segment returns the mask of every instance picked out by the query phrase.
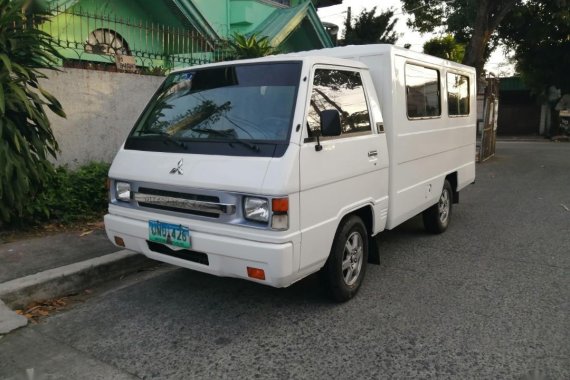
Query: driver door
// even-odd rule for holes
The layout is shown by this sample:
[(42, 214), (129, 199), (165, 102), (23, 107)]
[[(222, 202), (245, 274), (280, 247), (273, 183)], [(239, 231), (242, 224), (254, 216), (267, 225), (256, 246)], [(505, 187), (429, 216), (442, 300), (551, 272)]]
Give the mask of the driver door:
[[(365, 205), (372, 205), (378, 222), (386, 217), (388, 186), (388, 156), (385, 133), (376, 130), (375, 125), (382, 122), (376, 94), (366, 94), (374, 90), (369, 74), (361, 70), (343, 67), (317, 67), (312, 72), (312, 86), (310, 102), (307, 107), (304, 137), (302, 141), (300, 153), (300, 216), (302, 239), (301, 268), (308, 268), (322, 263), (328, 256), (338, 224), (344, 215)], [(338, 111), (341, 118), (341, 136), (319, 138), (322, 149), (315, 149), (317, 143), (316, 136), (320, 134), (320, 112), (331, 109)]]

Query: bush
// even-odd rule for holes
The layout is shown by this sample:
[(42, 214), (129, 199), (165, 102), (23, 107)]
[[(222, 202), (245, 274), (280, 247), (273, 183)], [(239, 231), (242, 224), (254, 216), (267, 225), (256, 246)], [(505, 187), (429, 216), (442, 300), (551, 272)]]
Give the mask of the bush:
[(49, 222), (56, 222), (64, 224), (68, 224), (87, 221), (100, 218), (106, 211), (108, 202), (106, 183), (109, 168), (109, 164), (94, 162), (72, 171), (64, 167), (57, 168), (46, 184), (43, 191), (31, 201), (28, 211), (20, 221), (30, 225)]

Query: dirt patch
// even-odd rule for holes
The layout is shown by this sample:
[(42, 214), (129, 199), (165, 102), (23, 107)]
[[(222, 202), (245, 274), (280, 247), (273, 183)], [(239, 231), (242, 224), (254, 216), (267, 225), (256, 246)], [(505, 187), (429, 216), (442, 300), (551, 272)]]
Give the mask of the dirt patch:
[(33, 238), (54, 235), (64, 232), (69, 232), (76, 233), (80, 236), (85, 236), (97, 230), (104, 230), (104, 224), (102, 220), (98, 220), (100, 221), (86, 222), (72, 225), (68, 224), (53, 223), (21, 229), (0, 230), (0, 244), (8, 243)]
[(66, 310), (80, 303), (82, 303), (91, 295), (92, 291), (89, 288), (81, 293), (75, 294), (71, 294), (67, 296), (40, 302), (34, 302), (22, 309), (15, 310), (16, 313), (25, 317), (29, 320), (30, 323), (35, 324), (39, 323), (42, 319)]

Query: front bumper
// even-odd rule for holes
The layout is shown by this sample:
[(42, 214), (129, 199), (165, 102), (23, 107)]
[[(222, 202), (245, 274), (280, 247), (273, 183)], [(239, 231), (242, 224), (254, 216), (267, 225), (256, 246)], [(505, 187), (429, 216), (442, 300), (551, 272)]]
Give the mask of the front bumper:
[[(148, 236), (148, 222), (111, 214), (107, 214), (104, 219), (106, 231), (109, 239), (114, 242), (116, 236), (122, 238), (127, 249), (142, 253), (152, 259), (218, 276), (241, 278), (276, 287), (287, 287), (298, 279), (298, 271), (294, 271), (294, 246), (291, 242), (283, 243), (269, 243), (253, 241), (192, 230), (192, 222), (184, 223), (189, 227), (192, 241), (192, 250), (207, 254), (209, 265), (198, 263), (156, 252), (151, 250), (147, 242)], [(265, 280), (257, 280), (247, 276), (247, 267), (259, 268), (265, 270)], [(169, 248), (177, 250), (176, 246)]]

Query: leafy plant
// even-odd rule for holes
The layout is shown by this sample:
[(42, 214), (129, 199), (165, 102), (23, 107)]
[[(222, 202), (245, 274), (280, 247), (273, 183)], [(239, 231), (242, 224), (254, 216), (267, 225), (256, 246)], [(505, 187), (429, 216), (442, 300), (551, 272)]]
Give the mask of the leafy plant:
[(570, 66), (570, 0), (536, 0), (525, 2), (508, 14), (497, 32), (512, 55), (516, 64), (516, 68), (532, 91), (546, 100), (546, 90), (551, 85), (561, 89), (563, 94), (570, 92), (570, 76), (567, 71)]
[(25, 0), (0, 0), (0, 182), (0, 224), (9, 222), (30, 211), (31, 201), (49, 179), (54, 169), (48, 160), (50, 156), (55, 158), (58, 150), (58, 146), (45, 111), (44, 105), (61, 117), (66, 117), (61, 104), (39, 85), (39, 79), (47, 77), (40, 69), (55, 69), (56, 59), (59, 55), (53, 46), (51, 36), (33, 27), (34, 22), (39, 23), (45, 22), (50, 15), (46, 13), (37, 13), (32, 20), (24, 11)]
[(370, 11), (364, 10), (353, 20), (346, 18), (344, 36), (342, 43), (344, 45), (357, 45), (379, 43), (384, 43), (393, 44), (398, 40), (398, 35), (394, 30), (395, 25), (399, 19), (393, 17), (395, 13), (393, 9), (389, 9), (385, 11), (381, 11), (378, 15), (376, 13), (377, 7), (373, 7)]
[(257, 58), (277, 53), (276, 48), (272, 47), (267, 36), (259, 37), (256, 33), (248, 36), (237, 33), (235, 33), (232, 39), (228, 41), (228, 43), (231, 49), (231, 54), (236, 59), (240, 59)]
[(166, 76), (169, 70), (168, 68), (161, 66), (154, 66), (150, 67), (144, 67), (140, 69), (140, 74), (144, 75), (157, 76)]
[(448, 35), (441, 37), (435, 37), (425, 42), (423, 46), (424, 53), (449, 60), (461, 63), (463, 59), (465, 52), (465, 45), (458, 43), (452, 35)]

